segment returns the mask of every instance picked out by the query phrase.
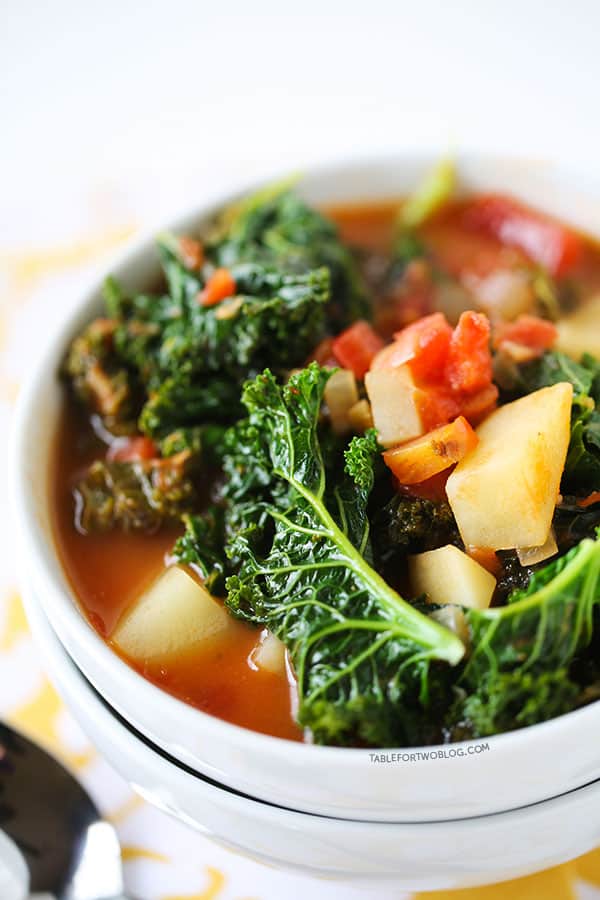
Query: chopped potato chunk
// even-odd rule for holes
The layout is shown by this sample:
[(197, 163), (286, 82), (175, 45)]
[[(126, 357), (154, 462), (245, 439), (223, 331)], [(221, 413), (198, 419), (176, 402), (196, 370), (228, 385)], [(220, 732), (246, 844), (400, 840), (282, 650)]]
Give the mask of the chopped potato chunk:
[(388, 447), (410, 440), (423, 434), (425, 430), (419, 408), (419, 390), (415, 385), (411, 371), (407, 365), (401, 365), (394, 368), (379, 369), (368, 372), (365, 377), (365, 384), (369, 399), (374, 422), (381, 446)]
[(338, 434), (344, 434), (352, 429), (349, 412), (359, 401), (358, 389), (354, 373), (348, 369), (339, 369), (332, 374), (328, 380), (324, 392), (324, 399), (328, 409), (332, 428)]
[(359, 434), (366, 431), (374, 426), (370, 404), (367, 399), (361, 399), (349, 410), (348, 415), (352, 429)]
[(570, 438), (570, 419), (573, 387), (567, 383), (560, 383), (550, 387), (544, 388), (503, 406), (491, 414), (477, 430), (479, 445), (459, 463), (449, 478), (445, 489), (465, 545), (489, 547), (494, 550), (521, 547), (536, 547), (544, 544), (549, 534)]
[(111, 637), (113, 643), (131, 658), (140, 661), (153, 661), (171, 657), (221, 633), (232, 627), (231, 619), (221, 604), (198, 582), (182, 568), (174, 566), (166, 570), (121, 618)]
[(440, 548), (413, 556), (409, 561), (409, 569), (412, 587), (416, 593), (426, 594), (429, 601), (436, 604), (451, 604), (483, 610), (489, 606), (496, 584), (496, 578), (478, 563), (452, 544)]

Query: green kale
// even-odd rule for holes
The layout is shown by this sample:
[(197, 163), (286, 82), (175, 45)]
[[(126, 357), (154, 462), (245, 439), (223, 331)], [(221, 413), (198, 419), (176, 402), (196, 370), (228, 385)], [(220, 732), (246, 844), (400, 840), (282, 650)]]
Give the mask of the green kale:
[(331, 301), (327, 310), (329, 320), (336, 330), (350, 324), (358, 318), (369, 317), (369, 306), (359, 270), (350, 250), (341, 242), (334, 224), (283, 186), (276, 186), (262, 191), (225, 211), (212, 242), (208, 243), (208, 253), (218, 264), (229, 268), (241, 262), (253, 262), (276, 267), (279, 271), (289, 273), (303, 273), (324, 266), (329, 270), (331, 281)]
[(450, 713), (450, 720), (459, 733), (469, 730), (474, 737), (505, 731), (516, 726), (540, 722), (573, 708), (579, 691), (569, 672), (579, 653), (590, 645), (594, 632), (594, 609), (600, 600), (600, 540), (584, 539), (568, 553), (534, 572), (528, 586), (511, 594), (506, 606), (465, 612), (471, 635), (471, 652), (458, 683), (462, 694)]
[(529, 584), (535, 568), (531, 566), (522, 565), (515, 549), (506, 551), (497, 551), (496, 556), (501, 566), (496, 576), (496, 588), (494, 594), (494, 605), (505, 604), (510, 596), (516, 590), (526, 589)]
[(207, 424), (198, 426), (183, 427), (169, 433), (160, 442), (160, 451), (162, 458), (170, 457), (188, 450), (197, 459), (201, 459), (203, 464), (215, 466), (220, 464), (223, 446), (225, 428), (217, 424)]
[(324, 309), (330, 297), (328, 269), (322, 268), (295, 274), (283, 274), (276, 270), (252, 263), (244, 263), (231, 267), (239, 300), (234, 304), (205, 307), (194, 301), (186, 306), (184, 314), (165, 323), (161, 330), (161, 342), (156, 361), (159, 372), (175, 374), (183, 367), (195, 374), (212, 372), (241, 379), (263, 368), (267, 361), (275, 368), (292, 367), (301, 363), (324, 333)]
[(240, 386), (238, 382), (226, 378), (198, 376), (194, 377), (183, 367), (179, 373), (165, 378), (156, 390), (152, 391), (142, 410), (139, 420), (139, 428), (146, 434), (154, 438), (160, 438), (177, 429), (195, 425), (200, 422), (231, 422), (241, 414), (242, 410), (239, 400)]
[(528, 672), (506, 672), (485, 680), (475, 693), (464, 696), (455, 708), (454, 713), (459, 715), (459, 722), (453, 728), (453, 739), (462, 739), (492, 735), (535, 724), (571, 711), (576, 705), (580, 692), (578, 685), (569, 677), (568, 669), (562, 668), (555, 671), (542, 672), (538, 675)]
[(70, 381), (76, 396), (94, 412), (101, 416), (109, 430), (120, 433), (126, 433), (134, 430), (134, 422), (136, 402), (136, 391), (131, 374), (120, 360), (114, 349), (114, 340), (117, 324), (113, 319), (98, 318), (91, 323), (71, 344), (63, 366), (63, 373)]
[(201, 515), (183, 515), (186, 530), (173, 547), (173, 555), (180, 563), (188, 565), (197, 570), (203, 579), (207, 589), (216, 595), (223, 594), (225, 583), (224, 578), (230, 569), (224, 550), (225, 537), (224, 530), (224, 513), (221, 507), (213, 505)]
[(431, 550), (447, 544), (453, 544), (459, 547), (463, 546), (452, 510), (447, 502), (434, 502), (430, 500), (406, 494), (395, 493), (393, 497), (381, 508), (373, 516), (373, 545), (379, 564), (385, 567), (394, 566), (406, 555)]
[(583, 488), (587, 493), (600, 488), (600, 413), (590, 396), (575, 396), (573, 403), (571, 429), (571, 436), (563, 480), (565, 485), (571, 488)]
[(232, 422), (241, 414), (239, 396), (242, 382), (269, 363), (279, 369), (301, 363), (311, 348), (323, 335), (325, 306), (329, 298), (329, 275), (325, 268), (297, 274), (283, 274), (256, 264), (240, 264), (232, 269), (238, 292), (237, 296), (214, 307), (204, 307), (196, 301), (202, 283), (200, 274), (188, 272), (163, 241), (161, 252), (170, 291), (169, 295), (153, 297), (143, 294), (126, 297), (114, 281), (109, 282), (107, 301), (114, 316), (114, 351), (121, 363), (133, 371), (145, 386), (147, 398), (140, 415), (139, 425), (142, 431), (154, 437), (161, 437), (173, 429), (206, 422)]
[(585, 538), (594, 538), (600, 525), (600, 499), (595, 503), (582, 507), (575, 496), (563, 495), (555, 510), (553, 521), (553, 526), (559, 547), (569, 549)]
[(188, 451), (164, 460), (155, 460), (131, 462), (117, 462), (97, 461), (91, 464), (86, 474), (75, 486), (76, 510), (76, 526), (82, 533), (103, 532), (119, 527), (125, 531), (156, 532), (161, 526), (177, 524), (185, 512), (193, 509), (198, 499), (189, 471), (192, 458)]
[(231, 272), (236, 284), (236, 295), (212, 307), (203, 306), (197, 298), (214, 268), (214, 259), (195, 270), (188, 269), (179, 241), (168, 234), (159, 238), (159, 252), (167, 288), (166, 294), (126, 293), (113, 277), (105, 283), (105, 302), (111, 318), (99, 320), (73, 341), (64, 368), (79, 397), (111, 427), (116, 423), (125, 423), (129, 431), (135, 430), (135, 418), (140, 414), (139, 427), (147, 434), (161, 438), (171, 430), (207, 422), (233, 422), (241, 413), (239, 397), (242, 382), (268, 365), (279, 371), (301, 364), (325, 332), (325, 311), (330, 299), (330, 271), (326, 266), (292, 267), (285, 271), (268, 263), (249, 260), (232, 263)]
[(373, 468), (380, 451), (373, 431), (352, 440), (337, 468), (339, 477), (331, 484), (324, 464), (318, 424), (324, 388), (330, 372), (313, 363), (281, 388), (268, 370), (245, 386), (243, 400), (249, 415), (232, 430), (224, 468), (229, 477), (225, 495), (230, 507), (228, 554), (238, 573), (227, 578), (227, 606), (238, 617), (269, 628), (287, 645), (298, 678), (299, 722), (310, 729), (319, 743), (392, 745), (417, 742), (432, 734), (427, 710), (438, 689), (434, 661), (455, 665), (465, 652), (461, 640), (402, 599), (372, 568), (367, 505), (373, 482)]
[(592, 357), (587, 357), (587, 363), (582, 362), (577, 363), (565, 354), (558, 352), (546, 352), (536, 360), (522, 365), (516, 370), (516, 380), (512, 392), (519, 397), (547, 386), (562, 382), (572, 383), (575, 395), (589, 395), (594, 382), (595, 374), (591, 361)]

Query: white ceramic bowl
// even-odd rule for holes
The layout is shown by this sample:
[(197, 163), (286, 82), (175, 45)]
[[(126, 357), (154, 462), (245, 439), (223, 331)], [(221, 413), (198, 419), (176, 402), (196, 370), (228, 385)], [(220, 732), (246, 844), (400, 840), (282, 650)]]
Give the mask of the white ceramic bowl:
[[(99, 283), (82, 296), (74, 314), (61, 321), (20, 400), (12, 450), (12, 478), (15, 518), (25, 565), (51, 623), (68, 652), (95, 687), (124, 718), (169, 754), (209, 777), (247, 793), (292, 808), (339, 816), (384, 821), (433, 821), (497, 812), (553, 797), (600, 778), (600, 705), (594, 704), (553, 721), (481, 742), (466, 742), (448, 747), (415, 749), (375, 760), (368, 750), (312, 747), (253, 733), (203, 713), (173, 698), (139, 676), (111, 651), (84, 618), (55, 553), (50, 522), (47, 462), (63, 394), (56, 373), (70, 338), (102, 308)], [(466, 188), (509, 190), (600, 235), (600, 185), (585, 174), (570, 173), (557, 165), (478, 158), (459, 159), (460, 180)], [(421, 156), (343, 163), (307, 173), (298, 188), (309, 201), (321, 203), (404, 194), (433, 162), (431, 157)], [(156, 276), (158, 266), (150, 235), (139, 240), (109, 268), (127, 287), (143, 287)], [(230, 197), (222, 197), (167, 225), (178, 233), (200, 228)]]
[(191, 773), (140, 738), (105, 703), (78, 670), (58, 640), (33, 592), (26, 591), (26, 610), (36, 640), (51, 678), (94, 745), (145, 799), (215, 839), (260, 860), (328, 878), (394, 882), (395, 890), (421, 890), (442, 889), (501, 881), (554, 865), (588, 851), (600, 841), (600, 781), (560, 797), (516, 811), (458, 821), (407, 824), (351, 821), (291, 811), (241, 796)]

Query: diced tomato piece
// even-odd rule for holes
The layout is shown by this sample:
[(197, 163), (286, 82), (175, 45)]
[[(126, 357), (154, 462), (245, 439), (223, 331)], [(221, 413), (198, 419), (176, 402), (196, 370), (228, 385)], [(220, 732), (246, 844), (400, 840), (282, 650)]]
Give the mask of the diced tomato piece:
[(465, 215), (465, 223), (472, 228), (494, 236), (505, 245), (521, 249), (532, 261), (544, 267), (553, 277), (559, 277), (568, 273), (576, 264), (581, 256), (582, 244), (580, 237), (573, 231), (561, 223), (544, 214), (530, 208), (512, 198), (501, 195), (483, 195), (476, 198), (468, 205)]
[(415, 390), (415, 397), (418, 410), (424, 429), (430, 431), (453, 420), (461, 413), (460, 399), (445, 385), (435, 385)]
[(462, 398), (460, 405), (461, 412), (470, 423), (474, 426), (478, 425), (485, 418), (496, 408), (499, 392), (496, 384), (490, 384), (477, 393)]
[(146, 461), (154, 459), (159, 456), (159, 451), (157, 446), (150, 438), (143, 436), (138, 436), (129, 438), (117, 440), (109, 449), (107, 453), (107, 460), (111, 462), (127, 462)]
[(386, 464), (401, 483), (408, 485), (425, 481), (462, 459), (478, 442), (477, 436), (465, 418), (461, 416), (452, 422), (413, 440), (384, 452), (383, 457)]
[(494, 334), (494, 345), (498, 350), (506, 342), (523, 346), (542, 353), (553, 346), (558, 336), (557, 329), (553, 323), (535, 316), (524, 314), (511, 323), (500, 323), (496, 328)]
[(492, 379), (492, 362), (490, 350), (490, 328), (489, 321), (485, 315), (471, 311), (461, 313), (459, 321), (452, 335), (445, 374), (450, 387), (455, 391), (473, 393), (488, 386)]
[(501, 573), (502, 567), (502, 563), (494, 550), (490, 548), (467, 545), (465, 549), (468, 555), (492, 574), (497, 577)]
[(396, 479), (396, 486), (399, 492), (411, 496), (419, 497), (425, 499), (435, 502), (447, 501), (446, 487), (447, 481), (452, 471), (453, 467), (451, 466), (428, 479), (420, 482), (409, 485), (402, 485)]
[(320, 366), (333, 368), (337, 367), (338, 363), (333, 353), (333, 338), (325, 338), (316, 346), (310, 355), (307, 360), (307, 365), (311, 362), (316, 361)]
[(236, 283), (230, 271), (225, 268), (217, 268), (209, 278), (203, 290), (199, 291), (198, 298), (199, 304), (206, 307), (214, 306), (226, 298), (234, 295), (236, 290)]
[(381, 352), (374, 361), (373, 368), (395, 368), (407, 362), (415, 378), (429, 381), (442, 380), (453, 330), (442, 313), (438, 312), (421, 318), (394, 335), (395, 341)]
[(360, 319), (334, 339), (332, 346), (333, 353), (337, 361), (345, 368), (352, 370), (357, 378), (363, 379), (369, 369), (374, 358), (382, 348), (384, 344), (383, 340), (373, 329), (370, 324)]

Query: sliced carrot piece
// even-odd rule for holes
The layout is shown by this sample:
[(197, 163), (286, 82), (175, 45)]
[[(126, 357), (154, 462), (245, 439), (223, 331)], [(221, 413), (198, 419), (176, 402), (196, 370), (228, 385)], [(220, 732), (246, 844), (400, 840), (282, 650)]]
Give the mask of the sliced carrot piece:
[(600, 502), (600, 491), (594, 491), (586, 497), (581, 499), (577, 501), (577, 506), (584, 508)]
[(461, 416), (452, 422), (407, 443), (383, 452), (383, 457), (386, 464), (401, 483), (406, 485), (422, 482), (456, 463), (478, 444), (477, 436), (465, 418)]
[(467, 545), (465, 549), (467, 554), (484, 568), (496, 577), (498, 577), (502, 569), (502, 563), (494, 550), (486, 547), (479, 547), (472, 545)]
[(198, 297), (199, 304), (206, 307), (210, 307), (235, 294), (236, 288), (236, 283), (230, 271), (225, 268), (217, 268), (209, 278), (203, 290), (199, 292)]

